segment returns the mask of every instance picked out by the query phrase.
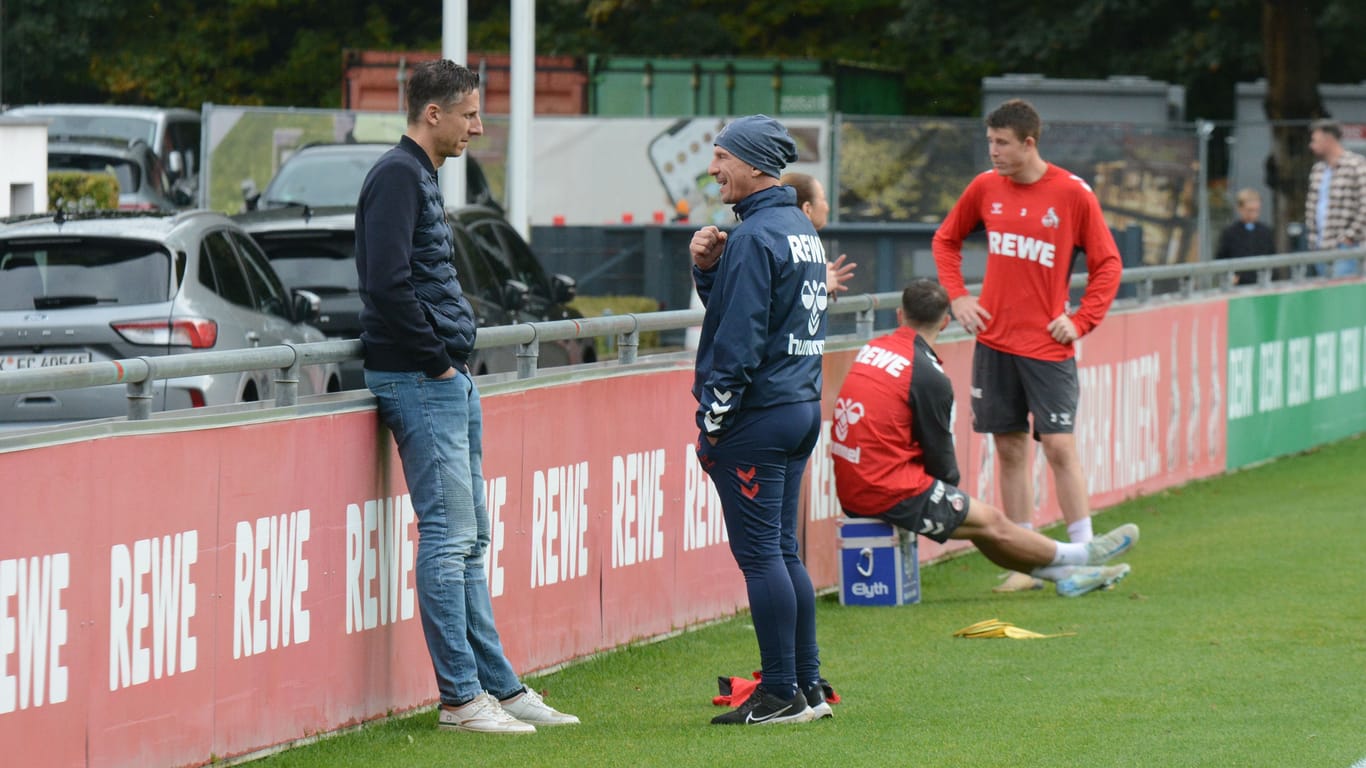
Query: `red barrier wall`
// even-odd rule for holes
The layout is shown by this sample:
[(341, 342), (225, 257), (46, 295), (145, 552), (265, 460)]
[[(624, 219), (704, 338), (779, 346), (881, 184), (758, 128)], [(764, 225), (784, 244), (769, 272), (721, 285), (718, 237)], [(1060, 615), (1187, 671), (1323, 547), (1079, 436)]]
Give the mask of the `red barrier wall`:
[[(115, 435), (82, 442), (1, 453), (6, 535), (0, 538), (0, 740), (15, 763), (66, 766), (192, 765), (253, 751), (435, 701), (435, 689), (417, 614), (413, 569), (417, 532), (395, 451), (370, 411), (184, 431)], [(744, 584), (729, 553), (719, 502), (695, 458), (691, 370), (680, 368), (485, 396), (486, 484), (493, 533), (487, 568), (500, 630), (513, 665), (524, 672), (733, 612), (745, 604)], [(1077, 429), (1094, 501), (1098, 506), (1219, 471), (1223, 466), (1224, 303), (1214, 301), (1112, 317), (1082, 344), (1083, 412)], [(840, 516), (829, 465), (828, 436), (835, 395), (855, 351), (827, 354), (824, 434), (805, 482), (802, 537), (808, 566), (819, 588), (836, 583), (835, 522)], [(972, 433), (967, 402), (972, 343), (962, 341), (940, 345), (961, 404), (955, 424), (966, 490), (989, 500), (999, 499), (988, 443)], [(1045, 470), (1035, 519), (1042, 524), (1058, 519), (1055, 496)], [(920, 556), (933, 559), (944, 550), (925, 540)]]

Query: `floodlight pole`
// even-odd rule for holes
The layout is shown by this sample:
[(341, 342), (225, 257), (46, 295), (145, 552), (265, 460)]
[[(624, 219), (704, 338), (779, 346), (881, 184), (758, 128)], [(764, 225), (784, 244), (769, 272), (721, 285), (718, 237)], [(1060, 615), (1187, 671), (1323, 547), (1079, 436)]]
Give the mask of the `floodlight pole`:
[[(468, 65), (468, 0), (443, 0), (442, 31), (442, 57), (461, 65)], [(448, 207), (459, 207), (466, 203), (466, 163), (463, 155), (457, 158), (447, 158), (439, 172), (440, 184), (444, 201)]]

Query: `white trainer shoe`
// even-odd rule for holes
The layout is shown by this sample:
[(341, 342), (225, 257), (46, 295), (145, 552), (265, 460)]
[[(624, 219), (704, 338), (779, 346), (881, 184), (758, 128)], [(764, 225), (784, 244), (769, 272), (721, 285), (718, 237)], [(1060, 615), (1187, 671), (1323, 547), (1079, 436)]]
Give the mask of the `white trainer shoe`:
[(535, 727), (508, 714), (496, 699), (486, 693), (482, 692), (471, 701), (458, 707), (448, 707), (443, 705), (440, 709), (438, 727), (443, 729), (487, 733), (527, 734), (535, 732)]
[(1105, 534), (1094, 538), (1086, 544), (1087, 554), (1087, 565), (1101, 565), (1132, 548), (1139, 538), (1139, 530), (1137, 526), (1131, 523), (1120, 526)]
[(1111, 587), (1130, 573), (1130, 566), (1125, 563), (1111, 566), (1074, 566), (1070, 575), (1056, 583), (1057, 594), (1064, 597), (1077, 597), (1092, 591)]
[(580, 724), (580, 719), (576, 716), (560, 712), (546, 704), (540, 695), (528, 686), (522, 693), (499, 703), (505, 711), (522, 722), (547, 726)]

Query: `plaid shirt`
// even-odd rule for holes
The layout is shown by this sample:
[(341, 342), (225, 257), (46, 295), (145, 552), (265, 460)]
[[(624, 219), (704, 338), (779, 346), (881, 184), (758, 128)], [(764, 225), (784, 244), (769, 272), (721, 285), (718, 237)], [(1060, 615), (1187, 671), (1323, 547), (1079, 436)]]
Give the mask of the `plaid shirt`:
[(1317, 211), (1320, 185), (1328, 165), (1323, 161), (1316, 161), (1311, 171), (1305, 210), (1306, 231), (1309, 235), (1308, 243), (1311, 248), (1328, 249), (1366, 241), (1366, 158), (1345, 149), (1332, 169), (1324, 230), (1318, 232)]

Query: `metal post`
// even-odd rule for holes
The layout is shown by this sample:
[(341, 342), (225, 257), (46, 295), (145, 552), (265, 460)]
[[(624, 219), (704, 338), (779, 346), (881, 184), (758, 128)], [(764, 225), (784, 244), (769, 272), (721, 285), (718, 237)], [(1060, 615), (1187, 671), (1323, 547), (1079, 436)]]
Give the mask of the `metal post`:
[(859, 311), (856, 315), (856, 335), (862, 338), (872, 338), (874, 330), (874, 322), (876, 307), (872, 307)]
[(525, 344), (519, 344), (516, 355), (518, 376), (519, 379), (530, 378), (536, 376), (539, 351), (539, 341), (535, 339)]
[(300, 367), (298, 353), (293, 344), (284, 344), (295, 352), (294, 358), (290, 365), (279, 369), (277, 376), (274, 381), (275, 385), (275, 405), (283, 407), (297, 405), (298, 395), (299, 371)]
[(631, 332), (618, 335), (618, 362), (622, 364), (628, 364), (636, 362), (639, 343), (639, 330), (632, 330)]
[(1208, 194), (1208, 184), (1209, 142), (1215, 126), (1211, 121), (1202, 120), (1197, 122), (1198, 150), (1198, 187), (1196, 191), (1198, 211), (1197, 233), (1198, 241), (1198, 258), (1201, 263), (1211, 260), (1210, 247), (1210, 216)]
[(152, 417), (152, 389), (157, 380), (152, 378), (152, 372), (148, 371), (148, 377), (140, 381), (128, 381), (126, 388), (128, 392), (128, 421), (145, 421)]

